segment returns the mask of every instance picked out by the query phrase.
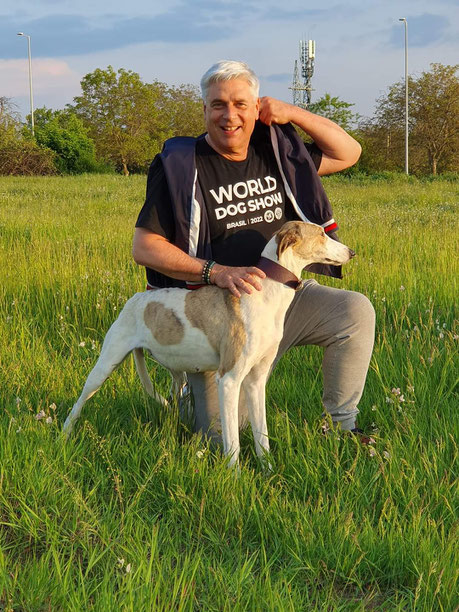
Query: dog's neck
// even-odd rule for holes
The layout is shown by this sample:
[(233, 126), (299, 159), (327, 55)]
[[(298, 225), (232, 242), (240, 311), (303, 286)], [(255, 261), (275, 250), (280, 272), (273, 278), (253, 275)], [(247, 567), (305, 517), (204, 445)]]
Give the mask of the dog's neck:
[(301, 277), (302, 269), (311, 262), (305, 262), (295, 255), (291, 248), (286, 248), (279, 258), (277, 254), (277, 242), (274, 236), (266, 245), (261, 254), (261, 259), (265, 259), (270, 260), (287, 271), (291, 275), (290, 280), (296, 279), (298, 281)]
[(301, 280), (288, 269), (271, 259), (262, 256), (256, 265), (257, 268), (261, 269), (265, 273), (267, 277), (280, 283), (296, 291), (302, 284)]

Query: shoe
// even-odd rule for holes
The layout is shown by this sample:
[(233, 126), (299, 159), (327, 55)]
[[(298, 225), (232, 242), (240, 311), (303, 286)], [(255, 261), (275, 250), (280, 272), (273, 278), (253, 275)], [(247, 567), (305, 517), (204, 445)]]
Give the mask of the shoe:
[(366, 434), (363, 430), (357, 427), (354, 428), (348, 431), (352, 434), (359, 437), (361, 444), (366, 445), (371, 445), (375, 443), (375, 440), (371, 437)]

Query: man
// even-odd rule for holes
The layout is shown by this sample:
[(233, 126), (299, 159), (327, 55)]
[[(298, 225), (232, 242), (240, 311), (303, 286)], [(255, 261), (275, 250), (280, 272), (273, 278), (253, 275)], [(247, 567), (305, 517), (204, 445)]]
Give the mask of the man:
[[(360, 145), (341, 128), (329, 120), (287, 103), (267, 97), (258, 98), (259, 82), (253, 71), (243, 62), (222, 61), (211, 67), (202, 78), (201, 85), (207, 133), (197, 139), (175, 138), (166, 142), (162, 152), (151, 165), (148, 179), (146, 201), (137, 221), (133, 245), (133, 257), (137, 263), (146, 267), (149, 288), (175, 286), (199, 287), (203, 282), (210, 282), (238, 296), (261, 290), (259, 279), (265, 275), (256, 265), (263, 248), (273, 233), (288, 220), (297, 219), (318, 223), (332, 236), (337, 226), (332, 216), (331, 208), (318, 176), (340, 171), (356, 163), (360, 155)], [(367, 298), (358, 293), (322, 286), (310, 278), (302, 290), (298, 291), (285, 318), (284, 333), (276, 361), (292, 346), (315, 344), (324, 347), (323, 370), (324, 385), (323, 404), (333, 421), (343, 429), (356, 431), (357, 404), (361, 396), (372, 351), (374, 334), (374, 310)], [(189, 376), (195, 404), (195, 429), (219, 440), (218, 393), (213, 372)], [(303, 129), (314, 141), (313, 145), (305, 147), (291, 123)], [(330, 266), (310, 267), (324, 274), (340, 277), (340, 270)], [(247, 411), (242, 397), (239, 409), (240, 425), (247, 420)]]

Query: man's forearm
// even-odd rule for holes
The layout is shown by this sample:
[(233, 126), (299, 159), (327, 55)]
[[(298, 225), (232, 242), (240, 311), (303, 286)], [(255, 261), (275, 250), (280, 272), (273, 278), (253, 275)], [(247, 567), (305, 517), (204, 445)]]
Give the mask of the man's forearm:
[(133, 258), (138, 264), (155, 270), (171, 278), (187, 281), (191, 281), (195, 282), (201, 280), (204, 261), (190, 256), (180, 249), (165, 239), (141, 228), (137, 228), (134, 236), (133, 245)]
[[(198, 282), (202, 280), (202, 274), (205, 261), (201, 259), (190, 256), (161, 236), (143, 228), (136, 228), (133, 243), (133, 258), (138, 264), (155, 270), (171, 278), (185, 281)], [(260, 279), (265, 277), (264, 272), (253, 266), (245, 267), (234, 267), (215, 264), (210, 272), (210, 282), (222, 288), (229, 289), (233, 295), (240, 298), (241, 292), (251, 294), (253, 289), (261, 290)]]
[(317, 115), (299, 107), (293, 106), (291, 123), (292, 122), (306, 132), (314, 141), (324, 154), (331, 158), (344, 161), (349, 159), (350, 156), (356, 156), (356, 162), (360, 154), (361, 148), (358, 142), (336, 123), (324, 117)]

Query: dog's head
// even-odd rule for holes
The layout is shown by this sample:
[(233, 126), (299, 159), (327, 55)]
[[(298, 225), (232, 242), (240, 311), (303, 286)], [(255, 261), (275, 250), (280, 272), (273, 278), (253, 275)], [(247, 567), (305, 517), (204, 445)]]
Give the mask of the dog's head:
[(351, 249), (339, 242), (330, 238), (321, 226), (311, 223), (307, 223), (299, 221), (290, 221), (283, 225), (276, 235), (277, 249), (277, 255), (279, 262), (286, 253), (288, 249), (292, 248), (292, 255), (299, 258), (305, 262), (303, 267), (313, 263), (321, 263), (335, 265), (340, 265), (348, 262), (355, 254)]

